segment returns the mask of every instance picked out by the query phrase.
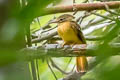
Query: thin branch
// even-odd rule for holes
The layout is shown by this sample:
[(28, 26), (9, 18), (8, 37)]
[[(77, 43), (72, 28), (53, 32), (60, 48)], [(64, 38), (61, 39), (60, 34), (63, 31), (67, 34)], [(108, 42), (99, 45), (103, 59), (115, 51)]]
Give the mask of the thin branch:
[[(32, 40), (32, 43), (37, 43), (43, 41), (43, 40), (53, 39), (53, 40), (61, 40), (61, 38), (58, 37), (53, 37), (53, 36), (56, 36), (57, 35), (57, 31), (56, 32), (51, 33), (40, 38), (36, 38)], [(86, 40), (89, 40), (89, 41), (97, 41), (97, 40), (102, 40), (104, 38), (104, 36), (85, 36)], [(53, 37), (53, 38), (52, 37)]]
[(37, 77), (35, 64), (34, 60), (32, 60), (31, 63), (31, 67), (33, 80), (37, 80)]
[(36, 43), (41, 41), (50, 39), (51, 38), (56, 35), (57, 35), (57, 31), (50, 33), (47, 35), (41, 38), (34, 39), (33, 38), (32, 43)]
[(39, 18), (37, 18), (37, 20), (39, 27), (41, 27), (40, 20), (39, 22)]
[(81, 24), (84, 18), (85, 18), (91, 15), (91, 13), (87, 12), (85, 12), (85, 14), (77, 19), (76, 21), (80, 23), (78, 24)]
[[(82, 26), (82, 30), (88, 29), (90, 27), (96, 25), (101, 22), (105, 21), (106, 19), (102, 17), (97, 17), (97, 18), (93, 20), (86, 24), (87, 23), (82, 23), (84, 24), (80, 26)], [(110, 16), (110, 14), (109, 13), (105, 13), (104, 16)]]
[(73, 15), (75, 15), (78, 11), (75, 6), (74, 3), (75, 5), (75, 0), (73, 0), (73, 11), (74, 11)]
[(85, 36), (86, 40), (91, 41), (95, 41), (102, 40), (106, 37), (104, 36)]
[(108, 25), (114, 25), (115, 23), (116, 22), (112, 22), (110, 23), (105, 23), (93, 26), (92, 26), (85, 30), (83, 30), (84, 35), (87, 35), (91, 33), (96, 30), (100, 29), (104, 27), (108, 27)]
[(120, 14), (118, 13), (114, 12), (110, 10), (109, 6), (106, 4), (105, 3), (106, 11), (107, 11), (111, 14), (118, 16)]
[(50, 28), (43, 31), (42, 32), (42, 33), (47, 32), (56, 28), (57, 26)]
[(36, 60), (36, 64), (37, 74), (38, 80), (40, 80), (39, 68), (39, 63), (37, 58)]
[(53, 75), (56, 80), (58, 80), (58, 79), (53, 70), (52, 71), (52, 67), (50, 65), (48, 59), (47, 62), (49, 68)]
[(103, 17), (104, 19), (108, 19), (114, 21), (116, 20), (114, 19), (113, 18), (102, 15), (101, 15), (97, 13), (91, 12), (93, 14), (97, 16)]
[(71, 71), (72, 73), (74, 70), (76, 65), (75, 63)]
[(66, 74), (67, 75), (71, 73), (72, 72), (66, 72), (64, 71), (56, 65), (52, 59), (50, 59), (52, 66), (56, 68), (58, 70), (63, 74)]
[(73, 58), (71, 57), (67, 64), (67, 65), (64, 70), (65, 71), (66, 71), (69, 65)]

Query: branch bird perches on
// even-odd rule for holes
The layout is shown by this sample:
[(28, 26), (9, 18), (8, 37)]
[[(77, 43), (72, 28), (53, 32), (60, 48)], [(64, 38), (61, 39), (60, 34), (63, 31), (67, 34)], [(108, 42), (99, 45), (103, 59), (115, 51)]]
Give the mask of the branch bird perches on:
[[(97, 56), (98, 54), (96, 52), (99, 46), (100, 45), (90, 45), (90, 44), (85, 47), (86, 46), (85, 44), (77, 45), (76, 45), (72, 47), (67, 45), (62, 48), (60, 44), (47, 44), (43, 46), (33, 47), (31, 47), (23, 49), (20, 51), (22, 54), (17, 56), (21, 57), (20, 56), (24, 57), (22, 59), (28, 60), (37, 59), (41, 58), (45, 56), (58, 57), (73, 57), (80, 56), (84, 55), (81, 53), (85, 53), (85, 56)], [(119, 55), (120, 50), (119, 47), (120, 49), (120, 44), (118, 43), (112, 43), (114, 44), (110, 44), (108, 45), (110, 49), (111, 49), (115, 52), (112, 54), (111, 53), (111, 57), (113, 55)], [(75, 48), (76, 50), (76, 47), (79, 51), (79, 55), (77, 52), (77, 55), (74, 51)]]

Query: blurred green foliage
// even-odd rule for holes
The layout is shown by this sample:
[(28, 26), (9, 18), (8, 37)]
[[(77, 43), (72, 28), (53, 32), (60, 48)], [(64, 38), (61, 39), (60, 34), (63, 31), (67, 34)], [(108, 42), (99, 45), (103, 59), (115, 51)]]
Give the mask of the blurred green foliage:
[[(29, 24), (31, 23), (34, 18), (38, 17), (38, 15), (42, 13), (43, 10), (42, 9), (46, 7), (46, 6), (54, 1), (54, 0), (45, 0), (47, 1), (41, 0), (8, 0), (4, 0), (0, 1), (0, 56), (0, 80), (31, 80), (32, 76), (30, 75), (31, 73), (29, 71), (29, 66), (20, 61), (20, 62), (18, 61), (22, 59), (22, 57), (18, 57), (19, 54), (22, 54), (17, 52), (19, 51), (19, 50), (25, 47), (26, 47), (25, 34), (25, 28), (30, 26)], [(20, 1), (22, 2), (22, 1), (26, 3), (22, 4), (21, 5)], [(60, 0), (55, 0), (57, 1), (59, 1)], [(17, 61), (19, 62), (16, 62)]]

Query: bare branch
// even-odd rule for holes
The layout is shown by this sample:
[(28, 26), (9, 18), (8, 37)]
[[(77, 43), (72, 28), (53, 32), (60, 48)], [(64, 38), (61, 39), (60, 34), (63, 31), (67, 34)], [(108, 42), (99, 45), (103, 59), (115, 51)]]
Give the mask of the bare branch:
[[(41, 42), (41, 41), (50, 39), (53, 40), (61, 40), (61, 38), (59, 37), (53, 37), (57, 35), (57, 31), (52, 33), (51, 33), (40, 38), (36, 38), (32, 40), (32, 43), (36, 43)], [(103, 36), (85, 36), (86, 40), (92, 41), (101, 40), (105, 37)]]
[(50, 65), (48, 59), (47, 62), (49, 68), (53, 75), (56, 80), (58, 80), (58, 79), (55, 73)]
[(52, 32), (45, 36), (41, 38), (37, 38), (32, 40), (32, 43), (36, 43), (41, 41), (50, 39), (51, 38), (56, 35), (57, 35), (57, 31), (53, 32)]
[(120, 1), (112, 1), (110, 2), (106, 2), (92, 3), (84, 3), (78, 4), (74, 4), (74, 6), (73, 5), (65, 6), (56, 6), (58, 7), (45, 8), (42, 14), (38, 15), (40, 16), (48, 14), (62, 13), (65, 12), (73, 12), (73, 7), (74, 7), (78, 10), (76, 11), (83, 11), (87, 10), (85, 11), (98, 10), (103, 10), (104, 9), (105, 10), (106, 9), (104, 4), (108, 5), (110, 9), (119, 8), (120, 6)]

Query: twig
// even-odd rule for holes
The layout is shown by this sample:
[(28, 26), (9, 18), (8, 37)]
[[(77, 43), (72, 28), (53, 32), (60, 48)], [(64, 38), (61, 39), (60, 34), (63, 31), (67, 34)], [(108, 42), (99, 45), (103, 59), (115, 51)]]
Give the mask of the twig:
[(108, 25), (114, 25), (116, 23), (114, 22), (112, 23), (105, 23), (94, 26), (92, 26), (89, 28), (85, 30), (83, 30), (84, 35), (87, 35), (91, 33), (96, 30), (100, 29), (104, 27), (108, 27)]
[(37, 19), (38, 23), (41, 28), (41, 25), (38, 17)]
[(57, 26), (50, 28), (46, 30), (42, 31), (42, 33), (47, 32), (56, 28)]
[(91, 12), (93, 14), (97, 16), (104, 17), (102, 18), (108, 19), (114, 21), (115, 21), (115, 19), (105, 16), (101, 15), (97, 13)]
[(87, 27), (81, 28), (84, 30), (90, 27), (92, 26), (89, 26), (93, 24), (91, 23), (96, 19), (91, 19), (86, 26)]
[(51, 67), (47, 58), (47, 63), (49, 68), (56, 80), (58, 80), (58, 79)]
[[(85, 25), (82, 26), (81, 24), (82, 27), (82, 30), (84, 30), (92, 26), (97, 25), (97, 24), (106, 20), (105, 18), (100, 17), (95, 19), (94, 20), (89, 22), (89, 24)], [(107, 13), (103, 16), (109, 16), (111, 15)]]
[(106, 11), (107, 11), (111, 14), (117, 15), (118, 17), (119, 14), (110, 10), (109, 6), (106, 4), (105, 5)]
[[(46, 25), (40, 27), (43, 29), (50, 28), (51, 26), (49, 24), (48, 22)], [(37, 30), (33, 32), (34, 33), (40, 30), (40, 29)]]
[(72, 57), (71, 57), (68, 63), (67, 64), (67, 65), (64, 70), (65, 72), (68, 67), (71, 61), (72, 61)]
[(73, 11), (74, 11), (73, 15), (74, 15), (78, 12), (74, 4), (75, 4), (75, 0), (73, 0)]
[(74, 70), (76, 65), (75, 63), (71, 71), (72, 73)]
[(41, 38), (34, 39), (33, 38), (32, 43), (36, 43), (41, 41), (50, 39), (51, 38), (56, 35), (57, 35), (57, 31), (56, 31), (54, 32), (53, 32)]
[(66, 74), (67, 75), (71, 73), (72, 72), (66, 72), (61, 69), (54, 63), (52, 59), (50, 59), (52, 66), (56, 68), (58, 70), (63, 74)]
[(38, 80), (40, 80), (39, 68), (38, 59), (36, 59), (36, 64), (37, 74)]
[(85, 18), (91, 15), (89, 12), (85, 12), (85, 14), (81, 17), (79, 17), (76, 21), (80, 23), (78, 24), (81, 24), (84, 18)]

